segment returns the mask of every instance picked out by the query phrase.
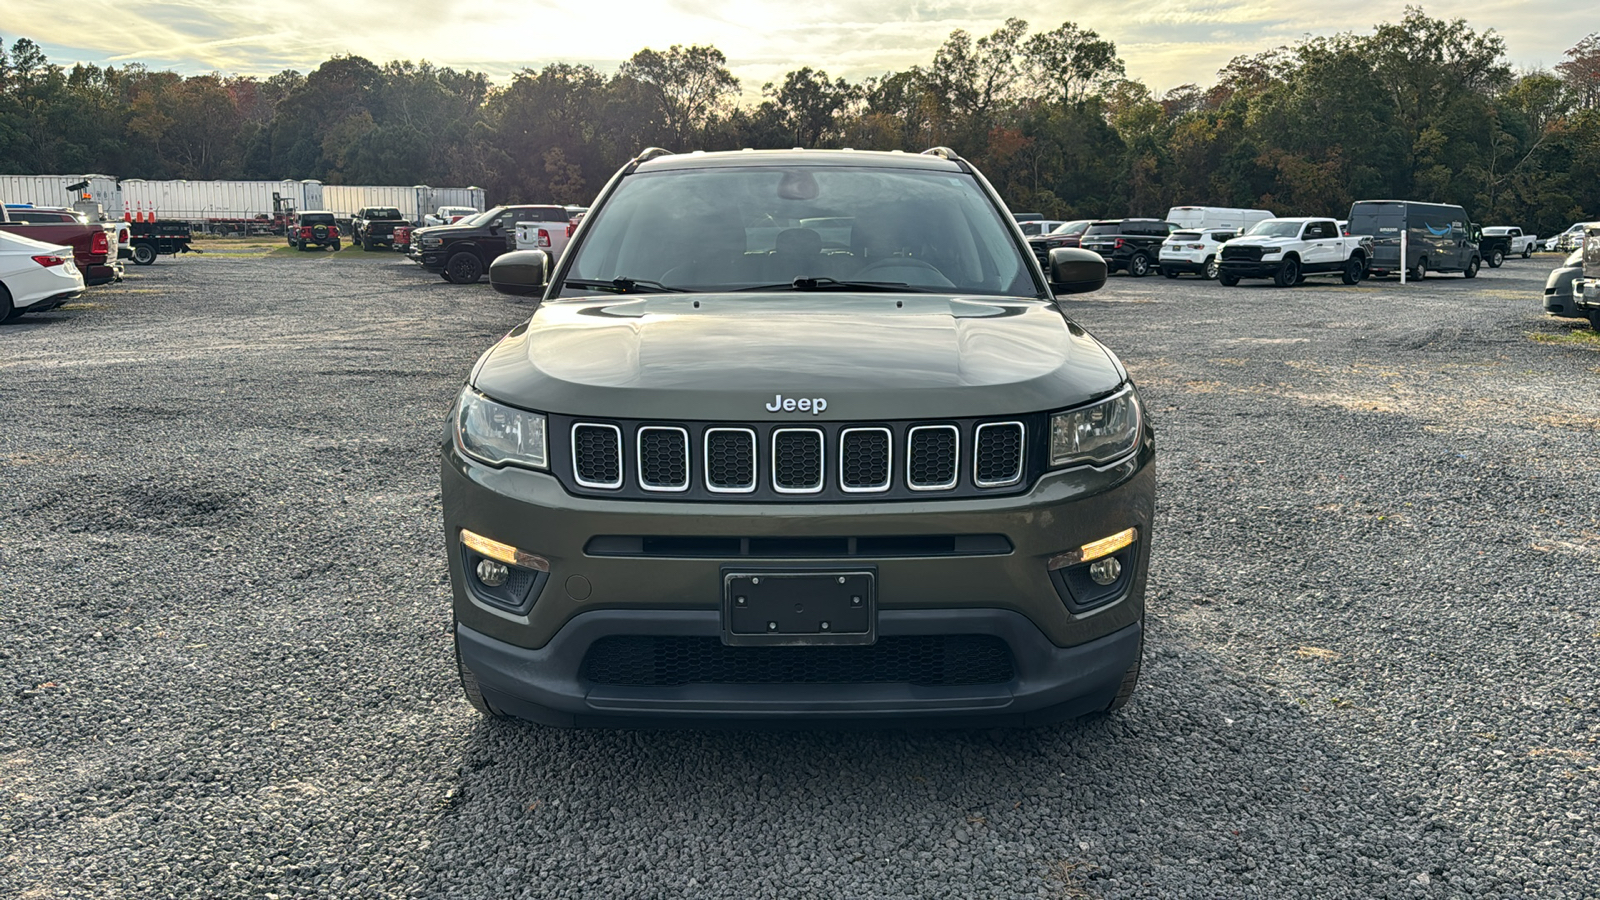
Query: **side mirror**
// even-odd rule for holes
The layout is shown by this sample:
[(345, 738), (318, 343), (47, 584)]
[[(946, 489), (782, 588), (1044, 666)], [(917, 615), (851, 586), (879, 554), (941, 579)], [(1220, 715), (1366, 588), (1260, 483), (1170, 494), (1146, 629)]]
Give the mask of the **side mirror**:
[(489, 267), (490, 283), (496, 292), (519, 297), (538, 296), (542, 294), (546, 284), (549, 265), (549, 258), (545, 251), (534, 249), (507, 252), (496, 258)]
[(1051, 292), (1056, 295), (1087, 293), (1099, 290), (1107, 281), (1107, 267), (1103, 258), (1097, 253), (1079, 248), (1063, 248), (1050, 249), (1048, 269)]

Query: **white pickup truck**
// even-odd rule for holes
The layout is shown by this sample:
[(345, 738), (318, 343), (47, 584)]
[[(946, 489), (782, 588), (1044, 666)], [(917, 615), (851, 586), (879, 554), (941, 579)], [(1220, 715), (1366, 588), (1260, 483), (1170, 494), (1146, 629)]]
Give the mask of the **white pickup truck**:
[[(1512, 226), (1489, 226), (1482, 229), (1483, 241), (1479, 242), (1483, 249), (1483, 257), (1492, 268), (1498, 268), (1504, 257), (1520, 255), (1524, 259), (1529, 258), (1538, 247), (1538, 238), (1534, 235), (1524, 233), (1520, 227)], [(1495, 245), (1503, 250), (1503, 256), (1497, 259), (1494, 254)]]
[(1242, 235), (1222, 244), (1218, 279), (1224, 286), (1236, 286), (1242, 278), (1271, 278), (1280, 288), (1300, 283), (1308, 275), (1333, 274), (1341, 276), (1345, 284), (1356, 284), (1365, 277), (1372, 255), (1372, 238), (1368, 236), (1344, 236), (1333, 218), (1276, 218), (1257, 222)]
[(553, 262), (560, 258), (575, 227), (571, 214), (564, 206), (549, 205), (532, 208), (528, 218), (517, 220), (516, 225), (515, 250), (544, 250)]

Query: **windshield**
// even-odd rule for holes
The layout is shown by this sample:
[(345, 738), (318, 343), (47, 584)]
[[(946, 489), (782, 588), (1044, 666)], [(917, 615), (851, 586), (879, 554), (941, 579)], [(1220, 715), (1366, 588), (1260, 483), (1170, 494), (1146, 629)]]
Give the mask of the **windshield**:
[[(454, 224), (460, 225), (475, 226), (487, 222), (508, 208), (503, 206), (498, 206), (481, 213), (474, 215), (468, 215)], [(447, 219), (451, 215), (457, 214), (448, 212), (444, 214)]]
[(1264, 220), (1253, 225), (1246, 234), (1253, 236), (1282, 237), (1295, 237), (1299, 235), (1303, 222), (1291, 220)]
[(310, 225), (323, 224), (333, 224), (335, 220), (333, 213), (309, 213), (307, 214), (302, 214), (300, 218), (302, 224)]
[(635, 284), (654, 282), (665, 289), (711, 291), (759, 288), (798, 289), (797, 279), (813, 290), (825, 285), (844, 289), (857, 282), (928, 292), (1036, 296), (1039, 291), (1005, 221), (969, 174), (907, 169), (772, 165), (647, 172), (627, 177), (604, 206), (592, 212), (586, 236), (564, 277), (561, 297), (592, 296), (619, 278)]
[(369, 219), (378, 220), (398, 220), (402, 217), (400, 211), (396, 208), (377, 208), (370, 211)]
[(1092, 220), (1079, 220), (1066, 222), (1060, 225), (1053, 230), (1050, 234), (1081, 234), (1092, 224)]

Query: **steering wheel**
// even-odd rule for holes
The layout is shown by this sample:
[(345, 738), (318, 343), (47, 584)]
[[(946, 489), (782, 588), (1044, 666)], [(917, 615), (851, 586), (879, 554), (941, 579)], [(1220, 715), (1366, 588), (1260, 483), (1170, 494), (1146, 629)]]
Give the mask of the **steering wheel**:
[(887, 257), (869, 263), (856, 272), (851, 278), (855, 280), (868, 280), (861, 277), (877, 270), (896, 268), (907, 268), (931, 271), (937, 276), (937, 282), (920, 282), (937, 286), (955, 286), (942, 271), (926, 261), (909, 257)]

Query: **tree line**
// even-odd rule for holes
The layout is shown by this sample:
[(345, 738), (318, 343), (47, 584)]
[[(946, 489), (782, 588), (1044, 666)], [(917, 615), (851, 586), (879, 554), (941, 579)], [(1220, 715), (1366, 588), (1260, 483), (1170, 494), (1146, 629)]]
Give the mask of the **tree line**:
[(318, 179), (331, 184), (480, 185), (497, 201), (587, 203), (621, 163), (648, 145), (680, 150), (793, 147), (921, 150), (938, 144), (952, 147), (980, 167), (1011, 206), (1061, 218), (1162, 214), (1173, 204), (1263, 207), (1285, 214), (1342, 214), (1356, 198), (1403, 198), (1462, 204), (1481, 222), (1515, 224), (1547, 234), (1600, 212), (1600, 32), (1580, 39), (1552, 71), (1513, 71), (1500, 36), (1408, 7), (1401, 21), (1234, 58), (1209, 86), (1189, 83), (1158, 95), (1129, 74), (1112, 41), (1070, 22), (1040, 33), (1014, 17), (986, 36), (954, 30), (928, 63), (851, 83), (808, 65), (762, 87), (760, 102), (744, 102), (724, 54), (710, 45), (640, 50), (612, 73), (566, 62), (518, 71), (508, 84), (494, 85), (481, 73), (406, 61), (377, 64), (356, 55), (331, 58), (306, 75), (291, 69), (266, 78), (212, 74), (187, 77), (142, 66), (56, 65), (26, 37), (0, 48), (0, 172), (19, 174), (100, 172), (153, 179)]

